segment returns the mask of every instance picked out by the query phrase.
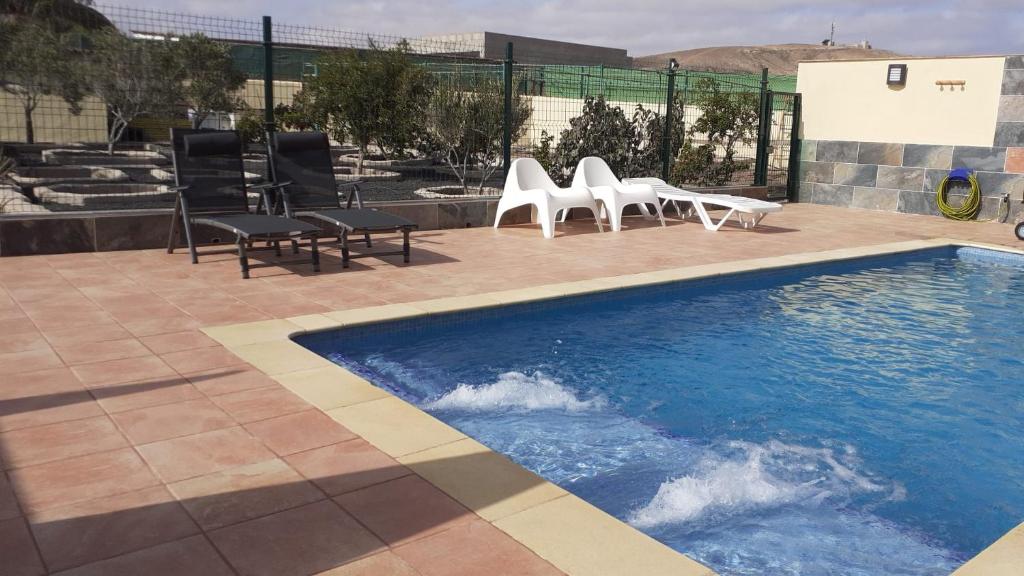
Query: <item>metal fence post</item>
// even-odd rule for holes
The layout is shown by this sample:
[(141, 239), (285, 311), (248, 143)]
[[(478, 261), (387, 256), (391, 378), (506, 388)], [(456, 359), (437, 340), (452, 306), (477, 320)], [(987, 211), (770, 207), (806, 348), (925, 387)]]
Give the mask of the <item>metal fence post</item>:
[(672, 141), (672, 132), (674, 101), (675, 97), (675, 83), (676, 69), (678, 65), (675, 59), (671, 59), (669, 64), (668, 71), (667, 92), (665, 118), (665, 123), (663, 131), (662, 146), (662, 180), (668, 181), (671, 157)]
[(512, 109), (513, 103), (512, 93), (513, 87), (513, 42), (508, 42), (506, 48), (506, 52), (503, 72), (504, 90), (503, 136), (502, 141), (504, 174), (507, 178), (509, 171), (511, 162), (511, 158), (513, 111)]
[(789, 159), (787, 177), (787, 197), (789, 201), (799, 200), (798, 196), (800, 177), (800, 151), (801, 145), (800, 130), (802, 107), (801, 94), (795, 93), (793, 96)]
[(264, 76), (264, 121), (266, 133), (273, 133), (275, 129), (275, 124), (273, 98), (273, 53), (272, 30), (272, 21), (270, 16), (263, 16), (263, 22)]
[(768, 79), (768, 68), (762, 68), (762, 76), (760, 86), (759, 119), (756, 152), (755, 157), (754, 186), (764, 186), (767, 182), (767, 163), (768, 145), (770, 141), (769, 133), (771, 126), (771, 113), (769, 100)]

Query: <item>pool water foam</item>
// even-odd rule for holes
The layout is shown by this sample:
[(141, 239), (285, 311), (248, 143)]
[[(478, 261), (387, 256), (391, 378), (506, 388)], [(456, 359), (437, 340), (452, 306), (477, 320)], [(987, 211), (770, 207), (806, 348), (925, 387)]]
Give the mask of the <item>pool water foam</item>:
[(957, 257), (945, 251), (602, 296), (514, 310), (465, 315), (446, 322), (412, 321), (393, 326), (352, 329), (304, 338), (302, 343), (401, 395), (483, 443), (722, 574), (946, 574), (1024, 518), (1024, 393), (1020, 387), (1024, 344), (1024, 265), (1018, 260), (962, 249)]

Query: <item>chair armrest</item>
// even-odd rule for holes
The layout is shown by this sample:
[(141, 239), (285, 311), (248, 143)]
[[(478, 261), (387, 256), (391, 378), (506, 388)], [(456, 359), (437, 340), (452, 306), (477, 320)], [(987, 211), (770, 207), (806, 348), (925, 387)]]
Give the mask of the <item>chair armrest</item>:
[(250, 185), (249, 188), (255, 190), (283, 189), (285, 187), (293, 184), (293, 181), (287, 181), (283, 182), (267, 182), (259, 184)]
[(168, 187), (169, 190), (180, 194), (181, 193), (191, 188), (191, 185), (183, 185), (179, 186), (172, 186)]

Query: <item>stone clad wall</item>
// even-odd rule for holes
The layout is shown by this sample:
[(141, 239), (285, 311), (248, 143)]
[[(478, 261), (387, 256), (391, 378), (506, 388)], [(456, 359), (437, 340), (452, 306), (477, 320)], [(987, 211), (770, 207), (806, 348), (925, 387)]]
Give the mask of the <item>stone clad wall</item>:
[(1006, 57), (998, 114), (992, 146), (976, 146), (825, 140), (803, 140), (798, 201), (841, 206), (922, 214), (939, 215), (935, 199), (936, 188), (952, 168), (974, 169), (982, 192), (982, 208), (978, 218), (983, 220), (995, 217), (1001, 196), (1010, 194), (1009, 221), (1024, 211), (1024, 81), (1024, 56)]
[[(1010, 57), (1006, 59), (997, 119), (994, 146), (1019, 147), (1024, 147), (1024, 55)], [(1024, 157), (1018, 156), (1019, 161), (1024, 162)]]

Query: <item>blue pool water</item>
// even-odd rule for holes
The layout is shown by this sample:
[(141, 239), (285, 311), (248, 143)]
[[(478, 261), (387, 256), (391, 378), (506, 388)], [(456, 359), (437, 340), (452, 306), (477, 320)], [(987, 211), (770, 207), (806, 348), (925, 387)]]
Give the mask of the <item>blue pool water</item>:
[(968, 248), (947, 248), (851, 262), (744, 275), (382, 324), (302, 337), (299, 342), (387, 388), (544, 477), (723, 574), (946, 574), (1024, 519), (1024, 257)]

